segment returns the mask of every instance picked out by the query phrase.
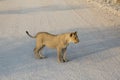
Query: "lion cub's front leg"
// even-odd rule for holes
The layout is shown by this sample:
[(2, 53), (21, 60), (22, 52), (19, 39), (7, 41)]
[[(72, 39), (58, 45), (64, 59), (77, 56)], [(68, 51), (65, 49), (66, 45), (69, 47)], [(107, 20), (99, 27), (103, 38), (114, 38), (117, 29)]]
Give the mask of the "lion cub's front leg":
[(64, 48), (63, 51), (63, 58), (64, 62), (68, 62), (69, 61), (66, 57), (67, 53), (66, 52), (67, 48)]
[(58, 62), (63, 63), (64, 62), (63, 57), (62, 49), (60, 48), (58, 48), (57, 51), (57, 56)]
[(58, 58), (58, 62), (63, 62), (61, 63), (65, 62), (68, 62), (69, 61), (66, 57), (66, 50), (67, 48), (60, 49), (60, 48), (56, 51), (58, 51), (57, 54)]

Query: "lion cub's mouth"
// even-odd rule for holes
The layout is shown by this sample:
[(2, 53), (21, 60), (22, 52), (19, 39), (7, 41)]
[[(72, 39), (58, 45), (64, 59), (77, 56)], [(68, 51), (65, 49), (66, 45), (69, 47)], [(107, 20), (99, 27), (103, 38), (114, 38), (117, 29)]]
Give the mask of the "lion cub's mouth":
[(75, 43), (76, 44), (80, 42), (78, 41), (77, 41), (73, 43)]

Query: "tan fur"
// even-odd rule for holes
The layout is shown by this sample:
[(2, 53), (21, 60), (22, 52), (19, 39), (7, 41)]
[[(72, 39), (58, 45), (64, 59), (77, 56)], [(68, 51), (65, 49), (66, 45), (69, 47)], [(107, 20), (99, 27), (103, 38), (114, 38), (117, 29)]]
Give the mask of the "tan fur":
[[(35, 46), (34, 52), (35, 58), (41, 58), (39, 59), (44, 58), (46, 57), (42, 55), (41, 50), (46, 46), (50, 48), (56, 48), (57, 50), (58, 63), (59, 62), (67, 62), (68, 60), (66, 58), (66, 52), (67, 46), (68, 46), (70, 42), (77, 43), (79, 42), (78, 35), (77, 37), (77, 32), (70, 33), (66, 33), (58, 35), (54, 35), (46, 32), (40, 32), (35, 35), (37, 36), (31, 36), (28, 32), (27, 30), (26, 32), (28, 35), (29, 36), (32, 38), (36, 38), (36, 48)], [(39, 53), (40, 51), (40, 55)]]

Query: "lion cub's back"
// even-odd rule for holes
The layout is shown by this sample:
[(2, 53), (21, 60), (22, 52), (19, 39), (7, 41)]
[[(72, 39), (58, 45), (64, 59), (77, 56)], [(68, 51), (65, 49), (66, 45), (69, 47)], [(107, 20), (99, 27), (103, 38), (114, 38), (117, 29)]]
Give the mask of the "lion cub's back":
[(36, 38), (38, 42), (42, 43), (42, 44), (47, 46), (51, 48), (56, 48), (56, 47), (58, 44), (58, 39), (57, 35), (55, 35), (45, 32), (41, 32), (39, 33), (38, 33)]
[(39, 32), (36, 34), (36, 38), (41, 37), (52, 37), (50, 38), (57, 36), (52, 34), (51, 34), (47, 32)]
[(45, 41), (43, 42), (48, 41), (54, 40), (57, 36), (58, 35), (54, 35), (46, 32), (39, 32), (36, 36), (37, 39), (42, 39), (42, 41)]

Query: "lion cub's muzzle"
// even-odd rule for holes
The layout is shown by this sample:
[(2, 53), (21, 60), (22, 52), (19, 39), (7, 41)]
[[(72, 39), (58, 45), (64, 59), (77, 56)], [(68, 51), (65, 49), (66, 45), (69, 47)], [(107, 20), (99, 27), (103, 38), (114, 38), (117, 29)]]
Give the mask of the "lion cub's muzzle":
[(74, 43), (76, 44), (80, 42), (78, 38)]

